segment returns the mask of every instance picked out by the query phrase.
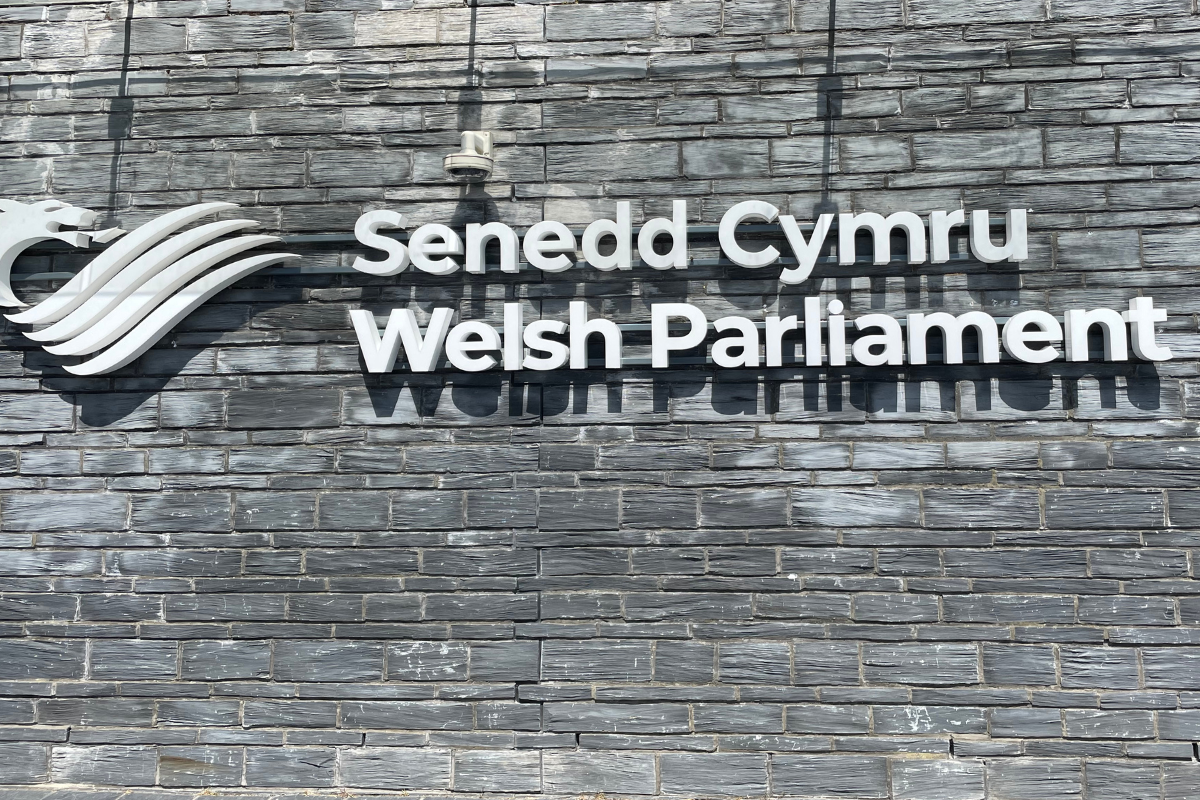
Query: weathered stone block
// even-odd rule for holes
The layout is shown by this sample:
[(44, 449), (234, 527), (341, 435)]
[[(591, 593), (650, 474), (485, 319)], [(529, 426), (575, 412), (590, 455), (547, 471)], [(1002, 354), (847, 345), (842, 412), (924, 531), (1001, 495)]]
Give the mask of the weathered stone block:
[(91, 747), (58, 746), (53, 749), (50, 766), (52, 780), (60, 783), (91, 784), (117, 786), (152, 786), (155, 782), (157, 763), (157, 753), (154, 747), (114, 746)]
[(389, 186), (406, 183), (411, 175), (408, 153), (404, 151), (342, 151), (333, 150), (312, 153), (309, 162), (309, 178), (313, 186)]
[(747, 142), (735, 140), (685, 141), (682, 151), (683, 175), (690, 179), (736, 177), (740, 178), (766, 176), (769, 170), (769, 159), (767, 142)]
[(6, 784), (31, 784), (45, 782), (49, 777), (49, 747), (43, 744), (16, 742), (0, 742), (0, 779)]
[(132, 501), (131, 528), (140, 531), (204, 531), (208, 532), (227, 531), (231, 529), (231, 496), (226, 493), (167, 493), (155, 495), (133, 495)]
[(661, 784), (663, 793), (676, 794), (694, 794), (701, 793), (711, 796), (738, 796), (764, 794), (767, 788), (766, 755), (742, 753), (668, 753), (660, 756)]
[(227, 424), (232, 428), (280, 428), (337, 427), (340, 395), (336, 390), (324, 389), (302, 390), (246, 390), (230, 392), (228, 397)]
[(195, 52), (245, 50), (257, 50), (289, 47), (291, 43), (291, 26), (289, 16), (282, 14), (256, 16), (233, 16), (220, 18), (192, 19), (187, 21), (187, 50)]
[(395, 748), (368, 747), (364, 748), (351, 748), (343, 751), (340, 765), (342, 782), (350, 787), (402, 790), (446, 790), (450, 788), (451, 763), (451, 753), (446, 750), (423, 748)]
[(985, 796), (983, 763), (976, 761), (898, 759), (891, 762), (891, 777), (893, 797), (897, 800), (983, 800)]
[(1079, 761), (1072, 759), (998, 759), (987, 764), (987, 777), (990, 790), (996, 797), (1006, 800), (1045, 800), (1045, 798), (1078, 796), (1082, 789), (1082, 775)]
[(333, 682), (366, 681), (380, 678), (383, 670), (383, 649), (381, 645), (373, 643), (341, 642), (297, 642), (276, 642), (274, 657), (274, 677), (278, 680)]
[(626, 39), (651, 38), (655, 35), (656, 3), (640, 2), (622, 2), (611, 6), (579, 5), (553, 6), (546, 9), (546, 39), (550, 41), (570, 41), (604, 39)]
[(240, 785), (243, 769), (243, 753), (242, 748), (206, 746), (202, 747), (165, 747), (160, 749), (158, 755), (158, 783), (165, 787), (207, 787)]
[(454, 755), (454, 787), (455, 791), (478, 792), (494, 791), (517, 792), (538, 792), (542, 789), (541, 756), (539, 752), (467, 750), (459, 750)]
[(952, 169), (1037, 167), (1042, 165), (1042, 137), (1038, 130), (1014, 129), (1005, 131), (966, 133), (917, 134), (913, 138), (913, 152), (915, 164), (918, 169)]
[(101, 640), (93, 643), (89, 660), (90, 668), (89, 673), (94, 679), (105, 680), (171, 680), (177, 676), (177, 645), (173, 642), (152, 642), (137, 640)]
[(583, 642), (570, 642), (548, 641), (542, 645), (541, 679), (554, 681), (609, 681), (625, 683), (651, 680), (651, 649), (648, 642), (596, 640)]
[(577, 793), (654, 794), (656, 789), (656, 773), (654, 755), (647, 753), (608, 752), (601, 751), (562, 752), (550, 750), (543, 753), (543, 784), (545, 792)]
[(434, 10), (397, 10), (378, 13), (358, 14), (355, 23), (355, 46), (361, 47), (380, 46), (392, 47), (417, 44), (432, 44), (437, 42), (438, 32), (438, 12)]
[(69, 530), (114, 531), (124, 530), (128, 524), (129, 499), (126, 495), (73, 493), (57, 495), (33, 494), (9, 494), (0, 501), (4, 531), (65, 531)]
[(245, 780), (247, 785), (278, 787), (322, 787), (334, 785), (336, 768), (336, 749), (325, 747), (288, 747), (259, 748), (251, 747), (246, 750)]
[(979, 681), (976, 646), (968, 644), (904, 644), (894, 645), (872, 644), (863, 647), (863, 673), (866, 680), (872, 683), (911, 683), (925, 685), (937, 685), (974, 684)]
[(783, 794), (849, 796), (864, 798), (887, 798), (887, 759), (873, 757), (778, 755), (773, 757), (771, 787), (774, 792)]

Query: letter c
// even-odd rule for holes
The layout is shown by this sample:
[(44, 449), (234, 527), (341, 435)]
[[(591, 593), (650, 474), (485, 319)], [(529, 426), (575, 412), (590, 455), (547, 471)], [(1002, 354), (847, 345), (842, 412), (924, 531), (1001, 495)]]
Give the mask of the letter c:
[(733, 206), (723, 215), (719, 227), (719, 240), (721, 248), (731, 261), (740, 266), (748, 268), (761, 268), (774, 263), (781, 255), (774, 246), (768, 246), (764, 249), (756, 252), (748, 252), (738, 244), (735, 237), (736, 227), (746, 219), (760, 219), (766, 222), (772, 222), (778, 217), (779, 209), (765, 201), (751, 200), (739, 203)]

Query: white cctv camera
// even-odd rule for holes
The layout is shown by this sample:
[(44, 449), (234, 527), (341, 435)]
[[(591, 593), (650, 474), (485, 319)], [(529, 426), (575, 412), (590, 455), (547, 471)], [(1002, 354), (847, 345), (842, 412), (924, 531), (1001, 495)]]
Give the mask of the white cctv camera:
[(444, 169), (453, 178), (466, 182), (486, 180), (492, 172), (494, 163), (492, 136), (490, 132), (476, 131), (466, 131), (461, 134), (461, 151), (446, 156), (444, 160)]

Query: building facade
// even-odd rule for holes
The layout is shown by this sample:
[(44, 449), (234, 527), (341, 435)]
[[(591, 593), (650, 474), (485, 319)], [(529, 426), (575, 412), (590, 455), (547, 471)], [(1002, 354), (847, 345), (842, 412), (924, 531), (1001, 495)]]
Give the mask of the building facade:
[[(30, 324), (6, 323), (0, 368), (0, 782), (13, 797), (45, 797), (55, 788), (170, 795), (410, 792), (411, 796), (799, 797), (903, 800), (1200, 799), (1200, 648), (1197, 280), (1200, 270), (1200, 18), (1192, 0), (679, 0), (519, 5), (401, 0), (53, 0), (0, 6), (0, 197), (23, 205), (50, 199), (97, 212), (89, 231), (129, 230), (109, 243), (47, 241), (18, 248), (13, 204), (0, 217), (17, 299), (37, 304), (165, 215), (202, 203), (235, 203), (222, 216), (257, 221), (268, 251), (299, 256), (238, 280), (170, 324), (154, 346), (118, 369), (76, 375), (77, 356), (44, 351)], [(1124, 310), (1138, 297), (1167, 310), (1154, 332), (1170, 360), (1102, 352), (1096, 325), (1091, 356), (1034, 363), (987, 353), (988, 330), (966, 334), (963, 363), (943, 363), (951, 336), (933, 335), (929, 358), (874, 366), (791, 354), (779, 365), (720, 367), (703, 344), (656, 368), (650, 356), (652, 304), (690, 304), (708, 319), (804, 316), (809, 297), (823, 316), (893, 316), (912, 334), (913, 314), (983, 312), (1001, 325), (1021, 311)], [(543, 269), (465, 271), (368, 274), (353, 264), (381, 256), (353, 233), (365, 211), (398, 211), (406, 227), (502, 222), (518, 231), (555, 219), (576, 235), (628, 202), (632, 231), (675, 210), (686, 207), (687, 268)], [(771, 205), (809, 237), (822, 214), (914, 212), (931, 231), (933, 211), (986, 210), (998, 246), (1009, 210), (1027, 210), (1027, 257), (987, 262), (956, 227), (947, 260), (907, 258), (899, 229), (880, 264), (861, 237), (855, 263), (838, 263), (840, 217), (811, 273), (797, 282), (731, 262), (717, 230), (728, 209), (750, 199)], [(620, 327), (626, 359), (610, 369), (598, 344), (577, 368), (409, 369), (369, 370), (351, 312), (366, 309), (384, 330), (393, 309), (407, 309), (425, 331), (439, 308), (503, 329), (506, 304), (533, 320), (569, 321), (572, 302)], [(442, 170), (462, 131), (491, 132), (496, 164), (487, 182), (458, 183)], [(796, 263), (777, 221), (738, 234), (779, 248), (782, 266)]]

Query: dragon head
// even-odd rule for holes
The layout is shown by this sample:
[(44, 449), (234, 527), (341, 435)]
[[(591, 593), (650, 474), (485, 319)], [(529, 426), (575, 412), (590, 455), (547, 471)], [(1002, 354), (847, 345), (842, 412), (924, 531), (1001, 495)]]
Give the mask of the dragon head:
[(61, 231), (59, 226), (87, 227), (92, 225), (97, 215), (95, 211), (70, 205), (56, 200), (44, 200), (28, 205), (0, 198), (0, 234), (6, 244), (13, 234), (23, 241), (36, 237), (42, 240), (49, 238), (57, 239), (77, 247), (87, 247), (92, 234), (76, 230)]
[(92, 233), (76, 230), (60, 230), (60, 226), (85, 227), (93, 224), (98, 214), (90, 209), (74, 206), (52, 199), (26, 204), (0, 198), (0, 306), (12, 307), (25, 305), (13, 293), (11, 286), (11, 268), (16, 258), (27, 248), (40, 241), (56, 239), (76, 247), (86, 247), (93, 241), (104, 242), (123, 232), (118, 229)]

